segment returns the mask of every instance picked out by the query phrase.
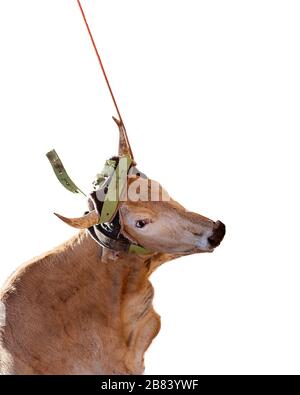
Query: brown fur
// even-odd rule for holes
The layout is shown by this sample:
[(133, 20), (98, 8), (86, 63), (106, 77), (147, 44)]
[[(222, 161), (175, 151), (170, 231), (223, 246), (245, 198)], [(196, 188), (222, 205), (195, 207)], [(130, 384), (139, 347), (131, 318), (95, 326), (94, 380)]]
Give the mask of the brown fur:
[(160, 328), (160, 318), (152, 308), (153, 288), (148, 279), (155, 265), (162, 256), (153, 256), (149, 265), (149, 258), (133, 256), (129, 259), (121, 254), (108, 253), (101, 256), (101, 251), (85, 232), (59, 248), (21, 267), (8, 281), (1, 294), (1, 299), (6, 307), (6, 321), (1, 333), (2, 351), (6, 356), (2, 362), (2, 373), (33, 374), (139, 374), (143, 372), (143, 355)]
[[(149, 280), (150, 274), (161, 264), (176, 257), (202, 251), (212, 251), (207, 240), (214, 230), (215, 223), (200, 215), (188, 212), (177, 203), (172, 200), (168, 202), (122, 202), (120, 206), (120, 215), (123, 233), (133, 240), (155, 252), (142, 256), (125, 253), (119, 253), (105, 249), (96, 244), (86, 231), (82, 231), (75, 237), (58, 248), (24, 265), (15, 272), (7, 282), (0, 294), (0, 371), (5, 374), (141, 374), (144, 369), (144, 353), (160, 329), (160, 317), (152, 308), (153, 288)], [(147, 218), (146, 228), (138, 229), (135, 225), (137, 220)]]

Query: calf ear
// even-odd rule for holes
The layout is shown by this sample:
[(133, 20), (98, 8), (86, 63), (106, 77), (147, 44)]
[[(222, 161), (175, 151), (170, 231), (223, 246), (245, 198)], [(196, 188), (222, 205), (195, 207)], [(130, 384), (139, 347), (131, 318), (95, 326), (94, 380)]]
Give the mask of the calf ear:
[(129, 156), (133, 161), (134, 159), (130, 145), (126, 131), (124, 124), (118, 119), (114, 117), (112, 117), (119, 129), (119, 144), (118, 155), (121, 156)]
[(68, 218), (60, 215), (56, 213), (54, 213), (56, 216), (64, 222), (73, 227), (79, 229), (87, 229), (99, 223), (99, 217), (98, 213), (94, 210), (85, 215), (81, 217), (75, 218)]

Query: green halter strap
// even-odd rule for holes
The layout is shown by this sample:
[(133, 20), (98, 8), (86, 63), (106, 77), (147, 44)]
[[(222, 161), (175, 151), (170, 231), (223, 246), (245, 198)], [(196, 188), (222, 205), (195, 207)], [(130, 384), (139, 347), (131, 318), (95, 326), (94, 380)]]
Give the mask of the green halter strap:
[[(97, 176), (93, 184), (95, 191), (107, 188), (102, 206), (98, 225), (111, 222), (118, 211), (119, 203), (119, 198), (123, 195), (127, 179), (127, 175), (133, 163), (131, 159), (127, 156), (121, 156), (118, 161), (111, 159), (106, 161), (103, 171), (99, 174)], [(55, 150), (53, 150), (47, 153), (47, 157), (59, 182), (69, 191), (73, 193), (80, 193), (85, 196), (86, 196), (71, 179), (65, 169), (61, 160)], [(128, 243), (127, 252), (142, 255), (151, 253), (152, 252), (139, 245), (132, 243), (127, 239)], [(90, 231), (94, 240), (99, 244), (103, 245), (99, 237), (96, 236), (95, 233)], [(114, 245), (118, 245), (112, 239), (110, 243), (106, 243), (105, 246), (111, 245), (112, 250)]]

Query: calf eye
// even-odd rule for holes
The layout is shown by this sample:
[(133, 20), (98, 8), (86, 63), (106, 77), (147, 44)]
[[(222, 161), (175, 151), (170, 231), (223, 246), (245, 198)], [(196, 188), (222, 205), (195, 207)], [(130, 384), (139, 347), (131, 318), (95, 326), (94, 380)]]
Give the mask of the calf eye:
[(142, 228), (149, 222), (146, 220), (139, 220), (137, 221), (136, 222), (136, 227), (138, 228)]

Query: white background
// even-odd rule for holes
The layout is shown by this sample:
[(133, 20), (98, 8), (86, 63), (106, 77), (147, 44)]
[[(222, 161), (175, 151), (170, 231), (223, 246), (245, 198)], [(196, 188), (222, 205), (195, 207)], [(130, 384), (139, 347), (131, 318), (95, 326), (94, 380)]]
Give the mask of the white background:
[[(83, 4), (117, 98), (139, 167), (150, 177), (161, 182), (171, 195), (187, 208), (223, 222), (227, 225), (227, 234), (222, 245), (212, 254), (190, 256), (166, 264), (151, 277), (155, 288), (155, 308), (162, 318), (162, 328), (146, 355), (146, 374), (300, 373), (299, 201), (300, 55), (300, 1), (273, 1), (127, 0), (84, 0)], [(117, 152), (117, 130), (110, 117), (115, 113), (75, 0), (0, 0), (0, 15), (1, 256), (0, 273), (1, 283), (22, 262), (49, 249), (70, 237), (75, 232), (52, 216), (53, 210), (68, 216), (81, 214), (85, 207), (84, 199), (70, 194), (59, 185), (45, 157), (46, 152), (55, 147), (76, 183), (88, 192), (94, 176), (102, 167), (104, 160)]]

